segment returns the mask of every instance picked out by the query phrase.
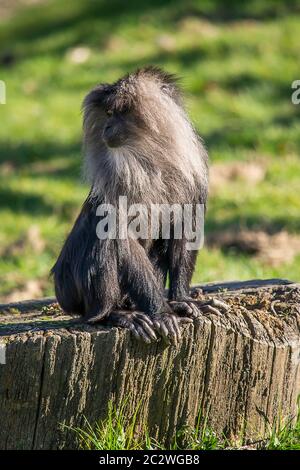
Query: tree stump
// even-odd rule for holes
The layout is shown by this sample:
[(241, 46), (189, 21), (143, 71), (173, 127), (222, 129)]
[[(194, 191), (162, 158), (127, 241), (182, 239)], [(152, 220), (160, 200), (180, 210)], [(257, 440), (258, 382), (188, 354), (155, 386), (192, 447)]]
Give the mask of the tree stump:
[(227, 303), (230, 309), (221, 314), (211, 312), (201, 315), (193, 324), (184, 326), (183, 341), (178, 347), (167, 346), (161, 342), (150, 345), (139, 343), (126, 330), (82, 324), (78, 318), (63, 315), (53, 303), (55, 298), (18, 304), (0, 305), (0, 439), (0, 449), (43, 449), (74, 448), (78, 446), (75, 434), (60, 425), (83, 427), (85, 416), (91, 424), (106, 417), (109, 400), (117, 405), (128, 399), (125, 411), (129, 417), (138, 408), (138, 423), (146, 425), (150, 435), (165, 443), (169, 443), (176, 431), (186, 425), (193, 426), (199, 413), (207, 417), (210, 428), (229, 437), (240, 436), (251, 439), (263, 438), (275, 420), (295, 418), (300, 385), (300, 285), (281, 280), (268, 280), (202, 285), (199, 298), (215, 297)]

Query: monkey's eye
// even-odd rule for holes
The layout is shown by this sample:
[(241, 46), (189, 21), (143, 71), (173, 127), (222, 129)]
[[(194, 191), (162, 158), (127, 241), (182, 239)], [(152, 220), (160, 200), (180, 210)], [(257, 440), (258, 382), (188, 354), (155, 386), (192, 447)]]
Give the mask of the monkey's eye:
[(127, 107), (126, 107), (122, 109), (121, 115), (124, 116), (128, 116), (126, 115), (130, 114), (130, 109)]
[(110, 117), (113, 115), (113, 111), (109, 109), (107, 110), (106, 111), (106, 115)]

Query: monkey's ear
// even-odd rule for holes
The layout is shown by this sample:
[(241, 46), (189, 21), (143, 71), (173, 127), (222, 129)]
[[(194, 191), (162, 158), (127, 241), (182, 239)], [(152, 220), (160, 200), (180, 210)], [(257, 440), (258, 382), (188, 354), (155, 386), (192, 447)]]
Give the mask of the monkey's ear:
[(84, 109), (88, 107), (93, 106), (105, 107), (112, 93), (112, 86), (108, 84), (99, 84), (87, 94), (88, 95), (84, 98), (82, 108)]
[(162, 84), (161, 87), (161, 89), (163, 92), (170, 93), (170, 89), (169, 85), (165, 84)]
[(181, 106), (182, 104), (182, 96), (180, 90), (175, 82), (172, 83), (163, 83), (161, 86), (161, 91), (166, 94), (171, 98), (179, 105)]

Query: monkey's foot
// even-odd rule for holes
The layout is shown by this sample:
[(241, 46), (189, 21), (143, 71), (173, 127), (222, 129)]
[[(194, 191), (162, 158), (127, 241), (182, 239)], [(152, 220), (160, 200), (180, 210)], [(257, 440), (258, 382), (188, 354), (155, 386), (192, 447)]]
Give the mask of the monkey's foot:
[(194, 319), (198, 317), (203, 314), (211, 313), (217, 315), (221, 315), (227, 312), (231, 308), (226, 303), (215, 298), (211, 298), (204, 300), (198, 300), (188, 299), (184, 301), (169, 301), (169, 304), (174, 312), (181, 316), (189, 317)]
[(153, 323), (150, 318), (146, 315), (140, 312), (135, 312), (124, 310), (117, 310), (110, 313), (106, 320), (106, 323), (113, 326), (129, 329), (137, 340), (141, 340), (149, 344), (158, 340)]
[(177, 345), (181, 340), (181, 336), (180, 325), (193, 322), (191, 318), (177, 316), (174, 314), (166, 312), (162, 313), (158, 313), (151, 316), (152, 321), (156, 331), (167, 343), (171, 343)]
[(168, 302), (169, 305), (174, 312), (181, 317), (187, 317), (193, 319), (197, 318), (200, 315), (199, 310), (195, 304), (192, 299), (185, 299), (187, 300), (177, 301), (173, 300), (169, 301)]
[(219, 316), (223, 314), (224, 314), (230, 310), (230, 305), (216, 298), (209, 298), (209, 299), (197, 301), (194, 301), (197, 308), (200, 312), (205, 314), (207, 313), (211, 313)]

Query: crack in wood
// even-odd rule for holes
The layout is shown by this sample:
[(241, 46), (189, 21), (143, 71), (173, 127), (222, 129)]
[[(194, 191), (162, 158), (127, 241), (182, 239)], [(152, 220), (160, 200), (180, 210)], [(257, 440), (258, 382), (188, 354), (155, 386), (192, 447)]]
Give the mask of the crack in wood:
[[(130, 396), (125, 413), (128, 419), (140, 402), (139, 423), (148, 429), (151, 436), (167, 444), (182, 425), (194, 426), (199, 411), (208, 415), (208, 425), (221, 436), (225, 432), (227, 436), (243, 436), (248, 440), (263, 437), (266, 430), (266, 420), (272, 423), (278, 416), (279, 409), (286, 420), (295, 415), (297, 398), (300, 392), (300, 374), (299, 359), (296, 355), (300, 348), (300, 312), (298, 306), (300, 302), (300, 285), (278, 280), (256, 281), (225, 283), (229, 290), (224, 291), (224, 284), (203, 286), (204, 298), (213, 296), (229, 304), (229, 310), (218, 315), (210, 313), (201, 314), (194, 324), (184, 327), (182, 344), (177, 348), (158, 343), (149, 346), (135, 342), (129, 332), (121, 329), (87, 325), (69, 316), (61, 315), (43, 320), (45, 315), (43, 300), (33, 301), (34, 311), (28, 311), (29, 303), (23, 308), (19, 303), (21, 316), (15, 312), (0, 314), (1, 341), (7, 344), (7, 365), (1, 365), (0, 384), (0, 449), (39, 449), (77, 448), (76, 436), (70, 431), (59, 431), (59, 422), (69, 426), (82, 426), (84, 415), (91, 424), (106, 417), (109, 400), (117, 407), (121, 406), (125, 398)], [(273, 300), (278, 300), (275, 315), (271, 308)], [(46, 299), (47, 305), (51, 305), (50, 299)]]

